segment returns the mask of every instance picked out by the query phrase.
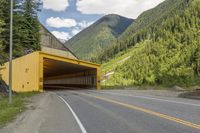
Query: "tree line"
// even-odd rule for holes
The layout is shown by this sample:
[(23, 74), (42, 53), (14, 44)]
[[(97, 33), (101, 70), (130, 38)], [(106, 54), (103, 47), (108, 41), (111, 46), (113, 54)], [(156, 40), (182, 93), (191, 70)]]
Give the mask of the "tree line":
[[(40, 9), (41, 2), (38, 0), (14, 0), (13, 24), (13, 58), (15, 58), (24, 55), (33, 51), (41, 49), (40, 48), (40, 25), (39, 23), (37, 14)], [(10, 0), (0, 0), (0, 63), (2, 63), (8, 61), (9, 49), (10, 19)]]

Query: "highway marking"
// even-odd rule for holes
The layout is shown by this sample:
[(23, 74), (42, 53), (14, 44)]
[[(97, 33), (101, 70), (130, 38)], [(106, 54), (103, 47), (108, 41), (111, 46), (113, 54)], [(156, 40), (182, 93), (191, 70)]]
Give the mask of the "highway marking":
[[(146, 96), (139, 96), (127, 94), (122, 94), (110, 92), (99, 92), (97, 93), (107, 94), (121, 96), (132, 97), (144, 99), (153, 100), (162, 101), (172, 103), (182, 104), (187, 105), (193, 106), (200, 107), (200, 104), (195, 104), (184, 102), (178, 102), (176, 101), (163, 99), (150, 97)], [(95, 91), (90, 91), (93, 92)]]
[[(124, 103), (110, 99), (98, 96), (96, 96), (88, 94), (82, 93), (78, 93), (78, 94), (85, 95), (86, 96), (95, 98), (101, 100), (112, 103), (123, 106), (124, 107), (134, 110), (140, 111), (148, 114), (152, 115), (168, 120), (181, 124), (187, 126), (197, 129), (199, 129), (200, 131), (200, 125), (198, 124), (197, 124), (187, 121), (174, 117), (163, 114), (150, 110), (136, 106)], [(78, 92), (73, 92), (76, 93)]]
[(87, 133), (86, 129), (85, 128), (76, 114), (71, 107), (67, 102), (65, 99), (60, 96), (58, 96), (67, 106), (70, 110), (75, 119), (79, 126), (82, 132), (83, 133)]

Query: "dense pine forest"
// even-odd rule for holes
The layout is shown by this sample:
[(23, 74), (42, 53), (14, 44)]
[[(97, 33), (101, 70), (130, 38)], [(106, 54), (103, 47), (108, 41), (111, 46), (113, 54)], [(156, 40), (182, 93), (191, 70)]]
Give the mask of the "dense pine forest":
[[(39, 11), (39, 7), (41, 3), (39, 1), (31, 0), (16, 0), (14, 1), (14, 5), (13, 28), (13, 58), (21, 56), (28, 53), (32, 51), (39, 50), (40, 48), (40, 35), (39, 31), (40, 29), (40, 25), (38, 20), (37, 13)], [(9, 42), (10, 14), (10, 1), (8, 0), (0, 0), (0, 63), (4, 62), (8, 60), (9, 46)]]
[(102, 63), (108, 62), (115, 58), (124, 54), (131, 48), (131, 57), (122, 64), (117, 66), (109, 71), (114, 71), (114, 75), (109, 79), (107, 84), (114, 85), (126, 86), (135, 85), (162, 85), (171, 86), (175, 85), (186, 86), (196, 85), (200, 84), (200, 5), (200, 0), (167, 0), (155, 8), (146, 12), (139, 16), (135, 23), (128, 28), (119, 40), (118, 43), (114, 44), (106, 50), (100, 53), (98, 57), (94, 59), (94, 61)]

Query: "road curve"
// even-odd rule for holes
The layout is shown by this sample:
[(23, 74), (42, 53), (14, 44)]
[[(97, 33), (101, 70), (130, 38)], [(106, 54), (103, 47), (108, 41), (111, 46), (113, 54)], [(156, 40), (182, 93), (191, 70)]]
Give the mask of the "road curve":
[[(140, 94), (122, 94), (118, 92), (102, 91), (91, 91), (84, 90), (80, 91), (58, 91), (54, 93), (56, 95), (61, 98), (70, 105), (71, 108), (81, 123), (85, 130), (85, 133), (200, 133), (200, 102), (196, 100), (191, 100), (179, 98), (169, 97), (156, 96), (148, 95), (148, 96)], [(80, 129), (80, 133), (84, 133)]]

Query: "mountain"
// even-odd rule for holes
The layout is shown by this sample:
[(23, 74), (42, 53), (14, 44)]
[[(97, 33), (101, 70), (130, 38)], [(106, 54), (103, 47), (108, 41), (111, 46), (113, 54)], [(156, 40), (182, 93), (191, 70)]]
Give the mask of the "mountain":
[(93, 60), (97, 62), (103, 63), (103, 73), (112, 73), (112, 74), (105, 84), (113, 86), (149, 85), (153, 85), (172, 86), (176, 85), (185, 86), (191, 86), (200, 85), (200, 15), (200, 0), (167, 0), (156, 7), (141, 14), (127, 29), (118, 39), (118, 42), (110, 46), (103, 51)]
[(96, 56), (97, 52), (101, 51), (102, 50), (107, 47), (108, 47), (109, 44), (111, 44), (116, 41), (116, 38), (120, 36), (133, 21), (134, 20), (130, 19), (118, 15), (112, 14), (111, 14), (103, 17), (95, 23), (82, 31), (65, 43), (66, 46), (70, 49), (81, 59), (89, 60), (92, 57)]
[(148, 10), (144, 12), (136, 19), (135, 23), (132, 23), (125, 31), (120, 37), (122, 40), (126, 38), (126, 36), (132, 34), (150, 26), (158, 22), (158, 21), (162, 21), (166, 19), (166, 17), (173, 13), (173, 10), (175, 10), (181, 5), (184, 0), (165, 0), (164, 2), (160, 4), (156, 7), (152, 9)]
[[(189, 0), (165, 0), (165, 1), (154, 8), (146, 11), (141, 14), (133, 23), (129, 25), (125, 31), (117, 38), (118, 42), (116, 43), (114, 43), (102, 51), (98, 53), (97, 58), (91, 59), (93, 60), (101, 63), (113, 58), (116, 54), (122, 51), (126, 50), (130, 47), (134, 46), (137, 43), (143, 40), (148, 37), (150, 36), (146, 34), (150, 34), (152, 33), (154, 29), (152, 28), (153, 26), (155, 27), (161, 23), (161, 22), (166, 20), (167, 18), (168, 17), (174, 14), (174, 11), (180, 8), (181, 8), (182, 4), (183, 4)], [(147, 33), (146, 30), (152, 30), (152, 32), (151, 33)]]

